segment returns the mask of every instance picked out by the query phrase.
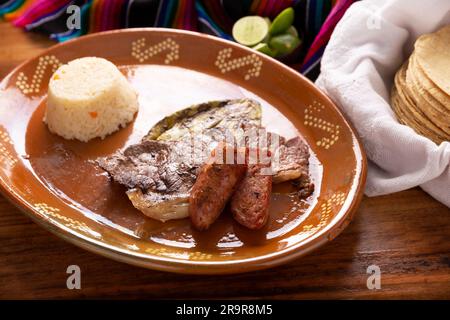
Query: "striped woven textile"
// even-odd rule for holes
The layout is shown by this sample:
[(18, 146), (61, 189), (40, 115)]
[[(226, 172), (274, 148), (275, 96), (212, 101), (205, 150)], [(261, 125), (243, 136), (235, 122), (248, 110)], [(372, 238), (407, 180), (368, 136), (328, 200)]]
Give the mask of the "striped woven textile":
[[(296, 12), (294, 24), (299, 31), (303, 41), (300, 55), (293, 62), (289, 61), (290, 65), (310, 78), (315, 79), (319, 72), (320, 60), (326, 45), (335, 26), (346, 10), (355, 0), (196, 0), (0, 0), (0, 17), (25, 30), (44, 33), (54, 40), (61, 42), (89, 33), (122, 28), (145, 27), (162, 27), (183, 29), (209, 33), (225, 39), (232, 40), (231, 31), (234, 22), (242, 16), (251, 15), (258, 15), (273, 18), (284, 9), (292, 6)], [(67, 25), (68, 18), (73, 17), (74, 8), (80, 11), (80, 28), (69, 29)]]

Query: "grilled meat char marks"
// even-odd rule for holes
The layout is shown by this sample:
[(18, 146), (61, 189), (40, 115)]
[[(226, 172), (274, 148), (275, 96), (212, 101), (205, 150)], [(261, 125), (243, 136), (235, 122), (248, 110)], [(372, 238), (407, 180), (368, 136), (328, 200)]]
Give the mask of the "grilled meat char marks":
[(121, 152), (113, 154), (111, 157), (98, 159), (99, 165), (104, 169), (109, 172), (116, 182), (124, 185), (128, 188), (133, 188), (138, 187), (144, 189), (155, 188), (165, 185), (157, 178), (160, 178), (160, 173), (169, 156), (171, 146), (168, 144), (164, 144), (152, 141), (147, 141), (139, 144), (133, 145)]
[(125, 149), (123, 153), (117, 153), (110, 157), (98, 159), (98, 162), (101, 167), (110, 173), (114, 180), (130, 189), (138, 187), (144, 190), (152, 190), (167, 193), (184, 190), (189, 193), (190, 186), (195, 181), (198, 167), (187, 157), (182, 157), (178, 155), (184, 152), (191, 153), (186, 143), (177, 143), (153, 141), (145, 141), (139, 144), (133, 145)]
[(109, 157), (97, 159), (98, 164), (111, 175), (114, 180), (128, 188), (127, 194), (134, 206), (148, 216), (161, 221), (188, 217), (187, 209), (189, 194), (197, 176), (199, 165), (193, 156), (193, 148), (190, 140), (174, 142), (167, 141), (165, 142), (149, 140), (126, 148), (123, 152), (117, 152)]

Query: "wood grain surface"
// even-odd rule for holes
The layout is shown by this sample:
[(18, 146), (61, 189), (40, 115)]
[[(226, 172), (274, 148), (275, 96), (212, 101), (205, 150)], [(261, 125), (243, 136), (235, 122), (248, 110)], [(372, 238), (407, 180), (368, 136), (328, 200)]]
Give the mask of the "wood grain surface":
[[(67, 298), (182, 298), (196, 299), (219, 298), (332, 299), (382, 298), (450, 299), (450, 209), (436, 201), (421, 190), (417, 188), (382, 197), (364, 198), (353, 222), (338, 238), (311, 254), (288, 264), (273, 269), (251, 273), (225, 276), (195, 276), (171, 274), (133, 267), (95, 255), (65, 242), (36, 225), (0, 195), (0, 299)], [(4, 76), (18, 64), (54, 43), (43, 36), (25, 33), (3, 22), (0, 25), (0, 77)], [(81, 290), (70, 290), (66, 288), (67, 266), (76, 264), (81, 268)], [(371, 265), (378, 265), (381, 270), (381, 290), (368, 290), (366, 283), (368, 276), (367, 267)]]

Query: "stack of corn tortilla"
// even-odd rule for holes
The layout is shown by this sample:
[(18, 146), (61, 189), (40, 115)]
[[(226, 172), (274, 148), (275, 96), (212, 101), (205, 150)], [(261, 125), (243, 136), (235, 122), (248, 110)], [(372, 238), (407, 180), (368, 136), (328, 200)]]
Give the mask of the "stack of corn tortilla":
[(413, 53), (396, 74), (391, 96), (391, 105), (398, 119), (402, 123), (411, 127), (418, 133), (427, 137), (438, 144), (450, 140), (450, 24), (434, 33), (423, 35), (416, 40)]

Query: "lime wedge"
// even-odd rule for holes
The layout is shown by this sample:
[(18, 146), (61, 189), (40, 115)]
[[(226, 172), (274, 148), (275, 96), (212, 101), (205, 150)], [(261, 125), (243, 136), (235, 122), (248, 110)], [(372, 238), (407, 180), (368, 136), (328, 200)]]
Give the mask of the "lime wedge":
[(234, 25), (232, 31), (233, 36), (236, 41), (241, 44), (248, 46), (253, 46), (265, 39), (268, 34), (268, 29), (269, 29), (267, 21), (263, 18), (259, 16), (247, 16), (238, 20)]
[(251, 47), (255, 50), (270, 56), (272, 57), (276, 56), (277, 53), (276, 50), (272, 50), (268, 45), (267, 43), (260, 43), (253, 47)]
[[(268, 43), (270, 39), (270, 35), (269, 32), (268, 32), (264, 39), (263, 38), (262, 42), (267, 43)], [(268, 30), (269, 28), (270, 30), (271, 22), (270, 18), (266, 17), (264, 17), (264, 19), (266, 22), (268, 26)]]
[(292, 24), (294, 20), (294, 11), (292, 8), (288, 8), (284, 10), (274, 19), (274, 20), (271, 25), (269, 31), (270, 35), (275, 35), (280, 34), (286, 31)]
[(299, 35), (297, 29), (292, 25), (287, 29), (286, 33), (287, 33), (295, 37), (299, 37)]
[(296, 49), (299, 45), (301, 42), (299, 38), (291, 35), (292, 34), (283, 34), (276, 36), (272, 37), (269, 43), (270, 47), (274, 49), (278, 52), (279, 55), (284, 55), (290, 53)]

